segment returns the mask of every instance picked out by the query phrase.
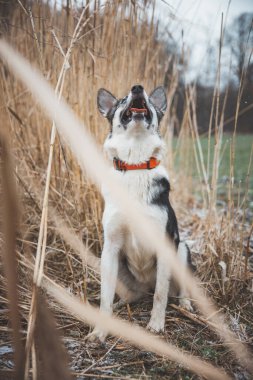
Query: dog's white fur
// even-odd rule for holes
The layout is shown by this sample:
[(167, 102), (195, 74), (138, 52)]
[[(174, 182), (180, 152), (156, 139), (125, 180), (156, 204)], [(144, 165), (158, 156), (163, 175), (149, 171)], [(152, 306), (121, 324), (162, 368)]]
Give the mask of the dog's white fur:
[[(124, 217), (112, 199), (107, 189), (103, 187), (102, 192), (105, 202), (105, 207), (103, 217), (104, 243), (101, 260), (101, 310), (112, 313), (117, 280), (122, 281), (124, 285), (118, 293), (122, 301), (129, 303), (137, 300), (150, 289), (155, 289), (152, 312), (148, 328), (158, 332), (163, 331), (165, 324), (165, 314), (170, 287), (171, 272), (168, 266), (164, 265), (162, 258), (156, 258), (155, 252), (147, 252), (125, 223)], [(117, 103), (115, 98), (100, 100), (99, 109), (106, 117), (112, 106), (117, 107), (111, 119), (111, 132), (104, 144), (104, 150), (111, 161), (115, 157), (129, 164), (138, 164), (146, 161), (153, 157), (162, 160), (164, 149), (164, 143), (159, 134), (159, 126), (157, 108), (163, 113), (166, 108), (164, 100), (157, 104), (157, 99), (151, 100), (144, 91), (143, 95), (153, 118), (147, 122), (145, 118), (138, 120), (133, 119), (123, 128), (121, 119), (123, 110), (131, 104), (132, 96), (131, 91), (124, 103)], [(130, 195), (146, 206), (148, 213), (152, 218), (166, 234), (166, 226), (168, 219), (167, 210), (151, 202), (159, 188), (154, 187), (154, 180), (158, 178), (169, 180), (167, 172), (164, 166), (161, 164), (152, 170), (115, 171)], [(179, 243), (178, 254), (183, 264), (187, 266), (187, 249), (185, 243)], [(180, 290), (180, 304), (191, 310), (190, 301), (186, 298), (185, 289)], [(101, 340), (105, 340), (106, 332), (95, 328), (91, 338), (97, 337)]]

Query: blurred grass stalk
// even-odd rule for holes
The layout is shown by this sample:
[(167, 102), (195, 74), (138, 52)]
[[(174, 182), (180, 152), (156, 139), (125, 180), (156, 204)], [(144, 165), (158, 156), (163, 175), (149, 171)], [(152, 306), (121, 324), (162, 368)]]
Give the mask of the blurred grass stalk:
[(24, 346), (21, 337), (21, 323), (19, 311), (18, 280), (17, 271), (16, 246), (16, 239), (19, 227), (19, 214), (16, 187), (13, 177), (13, 170), (11, 156), (9, 152), (8, 142), (6, 136), (1, 132), (0, 139), (0, 193), (2, 202), (1, 207), (1, 224), (3, 236), (3, 244), (1, 250), (2, 257), (4, 265), (4, 269), (7, 285), (7, 295), (9, 302), (9, 313), (12, 330), (14, 353), (15, 375), (15, 380), (24, 379), (24, 363), (25, 355)]

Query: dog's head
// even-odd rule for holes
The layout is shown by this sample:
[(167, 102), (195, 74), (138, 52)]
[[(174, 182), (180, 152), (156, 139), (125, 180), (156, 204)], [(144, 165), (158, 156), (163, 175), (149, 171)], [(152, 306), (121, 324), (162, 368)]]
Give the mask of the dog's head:
[(123, 133), (126, 131), (132, 132), (130, 131), (141, 133), (145, 131), (150, 131), (150, 133), (158, 132), (160, 122), (167, 108), (167, 101), (165, 91), (163, 87), (158, 87), (152, 91), (152, 93), (148, 96), (144, 89), (141, 85), (134, 85), (127, 96), (122, 99), (117, 99), (108, 91), (104, 89), (99, 89), (97, 99), (98, 108), (102, 115), (109, 120), (111, 127), (111, 133)]

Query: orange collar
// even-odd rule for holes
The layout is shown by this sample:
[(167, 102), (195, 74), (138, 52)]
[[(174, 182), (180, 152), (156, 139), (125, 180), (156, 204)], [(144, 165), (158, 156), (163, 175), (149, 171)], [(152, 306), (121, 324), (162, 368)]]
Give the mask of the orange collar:
[(122, 171), (133, 170), (137, 170), (148, 169), (148, 170), (156, 168), (160, 163), (155, 157), (151, 157), (149, 160), (143, 163), (137, 164), (127, 164), (127, 163), (116, 158), (113, 159), (114, 168), (117, 170)]

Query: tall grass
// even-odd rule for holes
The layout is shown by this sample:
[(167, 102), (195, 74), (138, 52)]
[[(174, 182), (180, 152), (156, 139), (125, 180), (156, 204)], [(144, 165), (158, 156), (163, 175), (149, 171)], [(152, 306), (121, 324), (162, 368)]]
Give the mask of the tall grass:
[[(191, 85), (186, 90), (186, 101), (183, 123), (181, 127), (178, 146), (173, 150), (172, 145), (175, 111), (171, 102), (177, 86), (178, 76), (174, 57), (167, 52), (165, 44), (157, 39), (158, 24), (148, 11), (137, 4), (119, 1), (100, 7), (96, 1), (92, 10), (90, 5), (83, 12), (67, 7), (66, 13), (39, 2), (30, 9), (19, 6), (14, 10), (8, 39), (21, 53), (40, 69), (45, 77), (67, 101), (95, 138), (100, 148), (109, 128), (97, 113), (96, 96), (98, 88), (105, 87), (120, 97), (126, 94), (133, 83), (142, 83), (148, 91), (165, 80), (165, 75), (170, 75), (168, 98), (171, 106), (162, 127), (162, 131), (170, 149), (168, 153), (168, 164), (177, 191), (174, 195), (174, 202), (181, 220), (190, 225), (192, 217), (186, 211), (190, 204), (199, 208), (196, 199), (192, 196), (194, 187), (198, 186), (201, 193), (202, 210), (206, 211), (205, 216), (200, 218), (191, 230), (193, 237), (197, 237), (203, 254), (199, 268), (199, 275), (218, 300), (228, 294), (235, 298), (250, 276), (247, 266), (247, 259), (242, 256), (245, 239), (250, 237), (250, 226), (246, 224), (247, 190), (243, 202), (236, 207), (233, 200), (233, 173), (228, 186), (229, 201), (226, 212), (217, 208), (218, 165), (222, 138), (223, 116), (218, 114), (219, 99), (216, 95), (215, 150), (212, 181), (208, 176), (210, 159), (206, 168), (197, 124), (195, 90)], [(33, 269), (33, 259), (27, 252), (27, 247), (38, 242), (40, 221), (44, 225), (37, 251), (42, 248), (42, 257), (35, 272), (50, 273), (52, 259), (58, 261), (57, 255), (50, 252), (48, 245), (65, 250), (64, 240), (77, 251), (83, 240), (87, 252), (100, 253), (102, 245), (101, 217), (103, 205), (100, 194), (87, 175), (81, 171), (84, 167), (96, 177), (102, 176), (101, 167), (92, 167), (93, 155), (87, 157), (88, 145), (84, 153), (78, 153), (88, 162), (80, 165), (66, 144), (66, 133), (54, 137), (55, 129), (53, 124), (53, 138), (49, 144), (51, 123), (32, 99), (30, 93), (6, 69), (2, 67), (1, 80), (3, 97), (2, 120), (10, 135), (15, 159), (15, 173), (20, 189), (23, 207), (23, 219), (22, 234), (19, 241), (20, 249)], [(74, 254), (67, 253), (59, 264), (61, 268), (68, 268), (68, 278), (59, 273), (58, 281), (63, 282), (86, 300), (89, 285), (95, 279), (87, 267), (87, 254), (81, 267), (84, 273), (81, 282), (77, 280), (77, 260)], [(55, 216), (44, 216), (41, 220), (41, 210), (54, 207), (80, 239), (74, 242), (69, 230), (58, 227), (55, 233)], [(194, 183), (186, 170), (186, 161), (192, 160), (192, 150), (201, 181)], [(182, 166), (177, 174), (173, 164), (176, 155), (183, 155)], [(64, 72), (64, 80), (59, 82), (59, 72)], [(40, 205), (45, 186), (46, 192), (44, 203)], [(233, 148), (231, 144), (232, 165), (235, 158)], [(32, 359), (33, 375), (37, 371)], [(68, 123), (69, 134), (74, 126)], [(60, 123), (60, 115), (55, 115), (55, 119)], [(47, 166), (49, 152), (51, 165)], [(97, 268), (97, 262), (93, 260), (93, 267)], [(79, 21), (78, 33), (74, 32)], [(215, 327), (219, 325), (219, 320), (215, 320)], [(36, 275), (35, 283), (40, 284)], [(71, 55), (67, 54), (71, 45)], [(245, 353), (241, 348), (241, 358)], [(197, 368), (188, 362), (192, 369)], [(233, 339), (230, 334), (226, 338)]]

